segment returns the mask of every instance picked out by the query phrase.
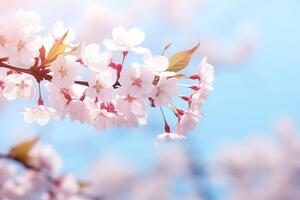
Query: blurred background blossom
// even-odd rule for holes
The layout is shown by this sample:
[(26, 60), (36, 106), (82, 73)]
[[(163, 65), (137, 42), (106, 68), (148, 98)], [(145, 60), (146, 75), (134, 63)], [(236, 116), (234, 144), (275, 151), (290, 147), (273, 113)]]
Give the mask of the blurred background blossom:
[[(298, 57), (300, 28), (298, 24), (300, 4), (297, 0), (260, 1), (230, 0), (181, 0), (167, 1), (151, 0), (147, 1), (133, 0), (118, 1), (114, 0), (89, 0), (85, 1), (73, 0), (18, 0), (14, 1), (0, 0), (1, 20), (9, 19), (13, 12), (18, 9), (33, 10), (42, 16), (44, 27), (50, 27), (57, 20), (63, 20), (66, 25), (75, 29), (76, 37), (83, 41), (100, 43), (104, 39), (110, 36), (112, 28), (118, 25), (142, 28), (146, 34), (145, 46), (159, 54), (166, 43), (174, 43), (167, 53), (175, 53), (176, 49), (190, 47), (197, 41), (201, 42), (200, 52), (192, 59), (192, 65), (197, 66), (202, 56), (207, 56), (210, 62), (216, 66), (215, 88), (204, 108), (204, 115), (199, 126), (185, 142), (164, 146), (154, 147), (153, 142), (156, 135), (161, 132), (161, 119), (158, 113), (150, 117), (150, 127), (131, 130), (126, 128), (109, 130), (105, 133), (99, 133), (92, 128), (78, 123), (72, 123), (67, 119), (63, 122), (53, 122), (45, 128), (25, 125), (16, 109), (25, 106), (22, 102), (1, 104), (0, 152), (5, 151), (16, 142), (33, 135), (42, 133), (42, 140), (52, 145), (61, 155), (64, 161), (63, 172), (73, 171), (81, 178), (89, 178), (99, 190), (87, 188), (93, 192), (98, 192), (110, 199), (187, 199), (228, 199), (232, 200), (263, 199), (270, 200), (299, 199), (299, 134), (286, 118), (275, 123), (277, 129), (272, 131), (274, 123), (279, 116), (285, 115), (294, 120), (294, 127), (299, 126), (300, 115), (299, 70), (300, 57)], [(254, 133), (259, 130), (266, 131), (261, 133)]]

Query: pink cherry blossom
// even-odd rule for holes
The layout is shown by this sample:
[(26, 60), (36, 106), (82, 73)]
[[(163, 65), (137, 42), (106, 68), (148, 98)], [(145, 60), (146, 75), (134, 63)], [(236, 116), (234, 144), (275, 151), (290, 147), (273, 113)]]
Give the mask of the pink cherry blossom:
[(119, 120), (126, 124), (129, 127), (135, 127), (139, 125), (145, 125), (147, 120), (147, 117), (146, 110), (144, 102), (129, 95), (125, 97), (120, 98), (117, 102), (116, 107), (119, 113), (120, 113)]
[(107, 70), (100, 73), (96, 72), (92, 72), (89, 77), (89, 86), (86, 90), (86, 95), (91, 98), (98, 98), (98, 100), (103, 101), (108, 101), (112, 100), (113, 96), (113, 84), (115, 83), (115, 79), (113, 75), (110, 71)]
[(50, 85), (47, 85), (47, 90), (48, 90), (50, 95), (49, 95), (48, 99), (54, 109), (58, 112), (58, 115), (62, 120), (68, 111), (68, 105), (71, 100), (72, 100), (72, 96), (71, 96), (73, 93), (71, 89), (66, 89), (58, 88), (52, 84), (48, 84)]
[(152, 83), (154, 79), (154, 75), (152, 71), (145, 67), (141, 66), (137, 63), (133, 63), (132, 66), (127, 68), (122, 71), (122, 75), (119, 81), (122, 86), (121, 88), (122, 92), (133, 97), (140, 98), (140, 97), (144, 97), (149, 94), (149, 93), (154, 87), (153, 83)]
[(29, 154), (31, 158), (31, 160), (30, 164), (35, 167), (38, 168), (43, 169), (48, 172), (52, 174), (55, 174), (59, 172), (62, 166), (62, 162), (60, 157), (53, 147), (47, 144), (43, 144), (39, 143), (40, 144), (36, 144), (30, 151)]
[(80, 187), (78, 183), (74, 174), (70, 173), (69, 173), (64, 176), (60, 178), (56, 181), (56, 183), (52, 189), (51, 190), (51, 195), (48, 193), (42, 196), (41, 200), (50, 200), (54, 199), (59, 200), (72, 199), (73, 196), (76, 196), (80, 189)]
[(34, 96), (34, 92), (33, 81), (32, 77), (26, 74), (10, 74), (4, 79), (5, 85), (5, 87), (2, 94), (7, 100), (22, 99), (20, 100), (32, 99)]
[(86, 105), (83, 101), (77, 100), (72, 100), (68, 105), (68, 113), (71, 120), (72, 121), (78, 120), (82, 123), (88, 122), (89, 120), (89, 111)]
[(16, 172), (17, 170), (15, 166), (9, 163), (2, 161), (0, 161), (0, 189), (2, 185), (6, 180), (7, 180), (11, 178)]
[(214, 80), (214, 69), (212, 65), (207, 62), (207, 57), (204, 57), (201, 62), (199, 66), (200, 70), (201, 80), (204, 84), (211, 85), (212, 85), (212, 84)]
[(115, 117), (114, 113), (109, 112), (105, 109), (95, 109), (91, 110), (89, 114), (90, 114), (90, 122), (96, 129), (100, 131), (104, 131), (112, 127), (115, 119)]
[[(171, 132), (171, 127), (168, 123), (169, 117), (164, 114), (162, 106), (174, 113), (173, 119), (178, 123), (169, 123), (176, 125), (176, 132), (160, 136), (160, 138), (172, 138), (177, 139), (181, 138), (194, 128), (202, 115), (201, 108), (213, 88), (214, 70), (205, 57), (202, 61), (198, 73), (183, 75), (169, 69), (169, 58), (164, 55), (153, 55), (150, 50), (140, 46), (144, 40), (145, 35), (138, 27), (127, 30), (121, 25), (112, 30), (112, 39), (105, 39), (102, 43), (105, 47), (103, 51), (101, 46), (95, 43), (86, 44), (84, 40), (81, 44), (75, 40), (75, 33), (72, 28), (66, 28), (63, 22), (58, 21), (49, 29), (45, 31), (49, 35), (45, 37), (41, 35), (41, 19), (36, 13), (19, 10), (15, 16), (11, 18), (11, 23), (0, 24), (4, 27), (0, 30), (0, 90), (4, 98), (8, 100), (34, 100), (36, 104), (32, 107), (21, 109), (25, 123), (36, 122), (41, 125), (45, 125), (52, 119), (69, 117), (71, 121), (78, 121), (92, 125), (100, 132), (109, 128), (126, 125), (130, 127), (134, 127), (147, 124), (148, 114), (148, 107), (155, 109), (161, 109), (165, 132)], [(144, 62), (139, 64), (132, 60), (130, 65), (127, 60), (131, 53), (138, 53), (135, 57), (140, 57)], [(178, 101), (184, 101), (186, 107), (182, 109), (177, 106)], [(179, 95), (179, 87), (185, 87), (186, 94)], [(178, 83), (182, 81), (191, 81), (191, 85)], [(37, 86), (39, 92), (34, 92)], [(180, 61), (178, 65), (185, 65)]]
[(74, 84), (75, 79), (76, 80), (80, 80), (83, 72), (83, 70), (81, 66), (77, 61), (76, 63), (76, 57), (72, 56), (60, 56), (52, 63), (50, 68), (53, 73), (53, 77), (52, 82), (55, 86), (56, 85), (61, 88), (67, 88)]
[(32, 123), (36, 121), (38, 124), (43, 126), (47, 124), (51, 119), (56, 119), (55, 110), (49, 107), (45, 107), (45, 106), (40, 105), (37, 107), (25, 108), (20, 110), (21, 113), (23, 113), (23, 118), (26, 123)]
[(38, 56), (38, 51), (42, 44), (42, 38), (36, 35), (41, 30), (40, 23), (40, 17), (36, 14), (32, 12), (26, 12), (20, 9), (16, 14), (14, 19), (10, 25), (6, 36), (2, 37), (2, 41), (5, 41), (5, 46), (7, 50), (7, 55), (14, 64), (24, 68), (29, 68), (34, 62), (34, 58)]
[(179, 93), (179, 89), (177, 85), (176, 86), (177, 80), (178, 79), (172, 78), (168, 78), (164, 76), (161, 76), (156, 86), (151, 93), (151, 97), (154, 101), (155, 106), (167, 106), (171, 104), (172, 102), (172, 97), (177, 96)]
[(176, 131), (178, 134), (185, 135), (190, 131), (194, 129), (198, 123), (200, 115), (201, 114), (192, 111), (188, 111), (184, 113), (184, 114), (180, 119), (179, 123), (177, 125)]

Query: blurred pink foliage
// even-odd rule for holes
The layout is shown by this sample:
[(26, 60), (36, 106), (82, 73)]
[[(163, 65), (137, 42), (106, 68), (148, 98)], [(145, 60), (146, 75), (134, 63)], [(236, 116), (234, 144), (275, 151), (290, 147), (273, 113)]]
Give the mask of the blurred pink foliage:
[(285, 118), (280, 120), (277, 124), (277, 128), (275, 132), (277, 136), (277, 140), (269, 140), (271, 139), (257, 137), (240, 144), (239, 145), (229, 146), (222, 150), (220, 155), (217, 168), (221, 170), (223, 178), (229, 181), (231, 190), (229, 193), (229, 199), (234, 200), (251, 200), (255, 199), (274, 200), (281, 200), (285, 199), (292, 200), (296, 200), (300, 198), (300, 194), (299, 190), (300, 184), (300, 162), (299, 158), (300, 154), (300, 136), (291, 120)]

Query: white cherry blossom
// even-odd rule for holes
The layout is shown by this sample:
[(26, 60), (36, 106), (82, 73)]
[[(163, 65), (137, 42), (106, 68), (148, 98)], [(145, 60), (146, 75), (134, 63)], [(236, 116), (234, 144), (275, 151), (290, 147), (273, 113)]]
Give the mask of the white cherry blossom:
[(130, 51), (141, 54), (141, 53), (145, 53), (147, 51), (145, 48), (139, 47), (137, 46), (139, 45), (144, 41), (145, 35), (139, 28), (133, 28), (128, 31), (123, 27), (121, 26), (117, 26), (119, 27), (114, 28), (112, 34), (113, 40), (109, 39), (104, 40), (103, 43), (106, 47), (107, 48), (112, 51), (116, 51), (119, 50), (124, 52), (129, 51)]
[(2, 94), (8, 100), (20, 99), (23, 100), (31, 99), (34, 97), (34, 93), (33, 80), (31, 76), (26, 74), (10, 74), (4, 79), (5, 85), (5, 87)]
[(113, 96), (113, 84), (115, 83), (115, 79), (113, 75), (110, 71), (106, 70), (107, 71), (102, 71), (101, 73), (95, 72), (91, 73), (89, 77), (89, 86), (86, 90), (86, 95), (91, 98), (98, 98), (98, 100), (103, 101), (108, 101), (112, 100)]
[(167, 71), (167, 69), (169, 66), (169, 60), (165, 56), (161, 55), (152, 56), (152, 53), (149, 51), (147, 51), (144, 55), (144, 59), (145, 67), (146, 67), (152, 70), (155, 74), (156, 75), (160, 76), (161, 75), (169, 76), (173, 76), (176, 74), (175, 72)]
[(100, 71), (105, 70), (108, 66), (111, 60), (111, 56), (109, 52), (104, 52), (100, 53), (100, 46), (97, 44), (93, 43), (87, 45), (83, 44), (81, 50), (81, 56), (83, 63), (93, 70), (96, 71)]
[(25, 68), (29, 68), (34, 62), (34, 58), (38, 56), (38, 51), (42, 45), (42, 38), (36, 35), (41, 30), (40, 23), (41, 19), (38, 15), (32, 12), (27, 12), (23, 10), (19, 10), (16, 14), (14, 19), (9, 26), (6, 37), (1, 36), (2, 44), (4, 40), (7, 54), (11, 62), (12, 62), (16, 65)]
[(22, 112), (24, 117), (23, 117), (25, 122), (28, 123), (32, 123), (36, 121), (38, 124), (43, 126), (47, 124), (51, 119), (55, 119), (56, 117), (56, 111), (53, 109), (49, 107), (45, 107), (45, 106), (40, 105), (37, 107), (25, 108), (20, 110), (21, 114)]
[(83, 70), (81, 66), (77, 61), (76, 63), (76, 57), (74, 56), (60, 56), (52, 63), (50, 68), (53, 73), (53, 77), (52, 80), (53, 84), (61, 88), (67, 88), (74, 84), (75, 79), (76, 80), (80, 80), (83, 72)]
[(158, 135), (155, 142), (155, 145), (159, 145), (162, 142), (168, 142), (180, 140), (184, 140), (186, 137), (182, 135), (175, 133), (170, 132), (170, 133), (165, 132), (163, 133)]

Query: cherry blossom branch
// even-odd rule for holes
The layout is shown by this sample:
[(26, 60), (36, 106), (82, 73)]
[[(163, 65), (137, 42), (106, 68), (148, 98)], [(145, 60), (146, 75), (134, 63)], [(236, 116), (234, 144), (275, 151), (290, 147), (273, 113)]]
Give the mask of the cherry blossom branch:
[[(38, 77), (36, 76), (40, 76), (36, 74), (35, 70), (33, 70), (33, 67), (32, 67), (28, 69), (18, 67), (14, 66), (1, 62), (0, 63), (0, 67), (15, 71), (17, 72), (24, 73), (34, 76), (39, 83), (39, 81), (37, 80), (41, 79), (50, 80), (48, 81), (52, 80), (52, 76), (48, 74), (42, 74), (42, 77)], [(89, 85), (87, 81), (74, 81), (75, 84), (78, 84), (83, 85), (88, 87)], [(40, 68), (42, 68), (41, 65)]]
[[(181, 73), (188, 65), (193, 54), (200, 46), (199, 42), (190, 49), (178, 52), (169, 57), (164, 55), (170, 44), (166, 45), (162, 53), (154, 56), (149, 49), (140, 46), (144, 40), (145, 36), (144, 32), (138, 28), (127, 30), (121, 25), (113, 29), (112, 39), (105, 39), (102, 43), (105, 48), (101, 53), (99, 44), (87, 44), (83, 42), (81, 46), (74, 39), (75, 32), (70, 27), (65, 27), (63, 23), (59, 23), (59, 32), (53, 25), (53, 30), (49, 31), (49, 38), (41, 43), (32, 41), (44, 36), (38, 35), (41, 28), (40, 17), (32, 12), (21, 11), (14, 17), (12, 27), (1, 31), (1, 41), (0, 52), (4, 52), (0, 61), (0, 68), (4, 68), (9, 71), (1, 71), (0, 75), (1, 93), (5, 99), (10, 100), (20, 99), (25, 100), (34, 99), (36, 94), (33, 82), (38, 82), (38, 101), (37, 106), (19, 109), (24, 116), (24, 121), (28, 123), (36, 122), (43, 126), (53, 119), (68, 117), (73, 121), (78, 120), (82, 123), (93, 125), (98, 131), (104, 131), (115, 126), (127, 125), (129, 128), (147, 124), (147, 100), (149, 100), (152, 107), (160, 108), (164, 117), (165, 131), (156, 139), (169, 141), (183, 139), (188, 132), (195, 128), (202, 114), (200, 110), (207, 97), (212, 89), (213, 75), (213, 67), (207, 63), (207, 59), (203, 58), (196, 72), (190, 75), (182, 75)], [(186, 78), (199, 81), (194, 85), (179, 85), (191, 89), (188, 94), (179, 97), (189, 103), (184, 109), (175, 107), (173, 111), (176, 115), (177, 125), (171, 129), (161, 107), (170, 107), (173, 103), (173, 97), (178, 97), (180, 90), (178, 82), (182, 78)], [(41, 89), (43, 81), (48, 81), (47, 89), (50, 106), (44, 104)], [(125, 60), (130, 53), (142, 56), (142, 61), (132, 62), (125, 67)], [(11, 30), (17, 31), (19, 36), (10, 41)], [(115, 52), (120, 53), (122, 57), (120, 61), (115, 61), (119, 57), (114, 57)], [(88, 81), (80, 80), (85, 76), (88, 71)], [(75, 87), (75, 84), (86, 86), (84, 87)], [(27, 65), (34, 60), (32, 67)], [(17, 48), (17, 52), (10, 51)], [(25, 20), (23, 24), (19, 22)], [(30, 44), (30, 49), (26, 48)]]
[(1, 67), (11, 70), (24, 73), (28, 74), (33, 75), (33, 71), (30, 69), (26, 69), (13, 66), (7, 64), (2, 62), (0, 62), (0, 67)]

